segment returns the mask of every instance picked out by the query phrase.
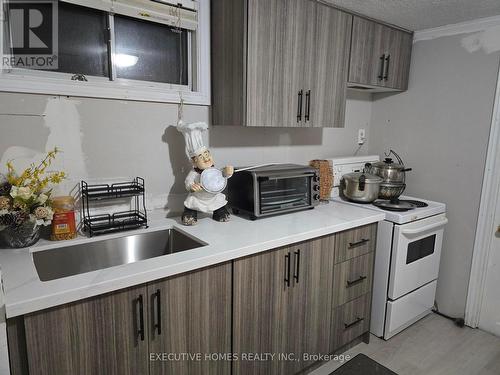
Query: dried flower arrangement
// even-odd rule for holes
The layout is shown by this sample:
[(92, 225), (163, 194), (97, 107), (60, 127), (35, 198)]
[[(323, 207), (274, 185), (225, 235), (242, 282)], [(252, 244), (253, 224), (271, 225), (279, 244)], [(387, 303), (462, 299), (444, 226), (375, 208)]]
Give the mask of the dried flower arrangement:
[(52, 151), (48, 152), (46, 156), (38, 166), (32, 164), (20, 174), (16, 172), (11, 162), (7, 162), (7, 173), (0, 182), (0, 231), (4, 231), (7, 229), (15, 231), (25, 224), (31, 223), (34, 230), (41, 226), (47, 226), (51, 224), (53, 213), (50, 198), (52, 190), (51, 186), (60, 183), (65, 177), (65, 172), (49, 171), (47, 169), (60, 151), (56, 147)]

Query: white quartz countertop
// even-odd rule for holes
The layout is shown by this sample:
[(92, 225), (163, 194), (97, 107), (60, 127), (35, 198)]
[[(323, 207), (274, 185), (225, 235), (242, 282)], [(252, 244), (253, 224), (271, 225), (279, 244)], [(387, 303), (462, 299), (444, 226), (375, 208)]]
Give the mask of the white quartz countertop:
[[(42, 240), (30, 249), (0, 249), (0, 265), (2, 273), (6, 314), (9, 318), (155, 280), (197, 269), (317, 237), (384, 220), (385, 215), (376, 211), (347, 205), (337, 202), (330, 202), (319, 206), (314, 209), (252, 221), (233, 215), (228, 223), (218, 223), (207, 217), (201, 218), (196, 226), (192, 227), (181, 226), (180, 219), (165, 218), (163, 212), (148, 212), (149, 228), (90, 238), (83, 237), (63, 242), (53, 242)], [(208, 244), (204, 247), (104, 269), (45, 282), (40, 281), (32, 259), (32, 252), (134, 234), (171, 228), (175, 227)]]

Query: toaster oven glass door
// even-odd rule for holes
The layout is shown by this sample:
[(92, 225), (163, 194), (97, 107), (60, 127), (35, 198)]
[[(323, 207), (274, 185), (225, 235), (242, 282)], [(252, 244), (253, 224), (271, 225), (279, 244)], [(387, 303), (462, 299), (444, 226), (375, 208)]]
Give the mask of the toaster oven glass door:
[(259, 198), (260, 210), (261, 215), (279, 211), (287, 211), (285, 210), (309, 206), (311, 203), (311, 178), (308, 176), (301, 176), (299, 177), (283, 177), (260, 180)]

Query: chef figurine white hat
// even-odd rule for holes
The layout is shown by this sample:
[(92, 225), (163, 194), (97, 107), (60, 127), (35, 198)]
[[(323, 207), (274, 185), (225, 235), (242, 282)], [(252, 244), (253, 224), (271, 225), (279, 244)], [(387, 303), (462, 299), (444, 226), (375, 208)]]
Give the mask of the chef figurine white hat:
[(208, 125), (204, 122), (200, 122), (188, 124), (184, 124), (181, 120), (177, 126), (177, 130), (182, 133), (185, 139), (185, 152), (189, 159), (198, 155), (206, 151), (207, 149), (203, 142), (202, 133), (208, 129)]

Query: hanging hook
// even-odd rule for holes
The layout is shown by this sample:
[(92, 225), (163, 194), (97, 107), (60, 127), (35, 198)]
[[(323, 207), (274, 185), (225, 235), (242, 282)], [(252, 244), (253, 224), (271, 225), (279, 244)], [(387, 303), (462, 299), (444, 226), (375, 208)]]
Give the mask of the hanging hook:
[(179, 91), (180, 103), (179, 101), (178, 112), (178, 119), (177, 126), (179, 126), (183, 124), (183, 117), (184, 105), (184, 101), (183, 96), (181, 91)]

